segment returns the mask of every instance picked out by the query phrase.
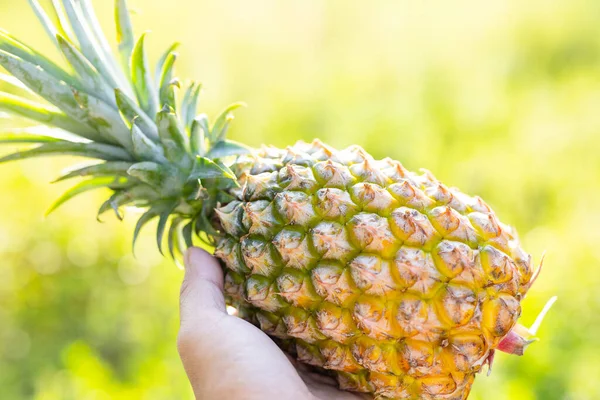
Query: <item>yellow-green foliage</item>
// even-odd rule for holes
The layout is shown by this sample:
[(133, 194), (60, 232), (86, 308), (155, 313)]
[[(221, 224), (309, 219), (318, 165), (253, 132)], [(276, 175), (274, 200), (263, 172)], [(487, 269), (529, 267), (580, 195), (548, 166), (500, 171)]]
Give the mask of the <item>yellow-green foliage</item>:
[[(492, 376), (476, 380), (472, 400), (599, 399), (600, 353), (597, 337), (600, 333), (600, 255), (600, 156), (600, 3), (593, 0), (474, 1), (427, 2), (379, 0), (363, 3), (341, 1), (249, 1), (131, 0), (132, 5), (144, 11), (135, 17), (137, 29), (155, 28), (148, 41), (155, 55), (176, 38), (183, 42), (179, 76), (202, 79), (207, 89), (202, 98), (206, 109), (215, 112), (232, 101), (245, 100), (251, 107), (239, 113), (230, 136), (254, 146), (267, 142), (282, 147), (300, 139), (309, 140), (316, 136), (338, 148), (357, 143), (377, 157), (389, 156), (402, 161), (410, 170), (425, 166), (444, 182), (485, 198), (504, 221), (518, 227), (524, 247), (538, 258), (548, 250), (543, 273), (524, 303), (523, 323), (529, 324), (550, 296), (560, 297), (539, 333), (543, 340), (531, 346), (523, 359), (498, 354)], [(44, 221), (44, 210), (69, 184), (47, 185), (70, 160), (40, 159), (0, 167), (0, 396), (9, 399), (157, 399), (192, 398), (174, 347), (178, 321), (177, 298), (182, 272), (157, 253), (150, 229), (139, 241), (137, 260), (129, 254), (133, 215), (122, 224), (107, 216), (104, 225), (94, 221), (101, 194), (82, 196)], [(0, 6), (2, 25), (35, 47), (51, 48), (25, 1), (3, 0)], [(112, 2), (96, 1), (103, 24), (112, 24)], [(9, 124), (1, 117), (0, 128)]]

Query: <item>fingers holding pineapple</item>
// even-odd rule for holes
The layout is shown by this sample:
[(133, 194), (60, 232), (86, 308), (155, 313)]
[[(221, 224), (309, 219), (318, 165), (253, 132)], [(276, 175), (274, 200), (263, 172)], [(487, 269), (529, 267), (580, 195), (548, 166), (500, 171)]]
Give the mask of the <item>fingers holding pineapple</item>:
[(185, 255), (185, 276), (181, 290), (181, 325), (178, 337), (178, 349), (183, 364), (197, 398), (202, 399), (277, 399), (282, 398), (299, 399), (313, 399), (311, 393), (287, 358), (275, 344), (257, 328), (243, 320), (229, 316), (226, 312), (223, 294), (223, 275), (217, 260), (205, 251), (198, 248), (190, 248)]
[(185, 255), (185, 277), (182, 284), (180, 301), (181, 311), (181, 324), (178, 340), (178, 350), (197, 399), (281, 399), (302, 400), (331, 399), (338, 400), (362, 398), (349, 393), (340, 392), (333, 381), (326, 381), (324, 377), (318, 378), (305, 367), (299, 367), (297, 361), (291, 362), (288, 358), (267, 335), (251, 324), (241, 319), (227, 314), (223, 294), (223, 273), (217, 260), (208, 253), (198, 248), (190, 248)]
[(193, 247), (186, 252), (185, 259), (185, 276), (181, 287), (180, 302), (180, 308), (182, 323), (182, 327), (194, 324), (205, 325), (206, 319), (202, 318), (205, 313), (211, 316), (221, 316), (226, 314), (225, 302), (223, 294), (223, 274), (218, 262), (215, 258), (205, 251), (199, 248)]

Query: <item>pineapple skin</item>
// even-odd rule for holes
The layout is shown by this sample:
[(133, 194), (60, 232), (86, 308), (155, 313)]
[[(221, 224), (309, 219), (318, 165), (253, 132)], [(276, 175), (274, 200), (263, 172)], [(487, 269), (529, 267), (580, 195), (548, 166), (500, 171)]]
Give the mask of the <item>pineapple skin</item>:
[(310, 144), (301, 142), (284, 150), (266, 147), (252, 155), (242, 156), (233, 167), (242, 187), (231, 192), (236, 199), (215, 210), (216, 227), (222, 231), (215, 254), (225, 265), (225, 290), (228, 302), (269, 335), (291, 344), (291, 351), (300, 361), (334, 373), (342, 389), (371, 394), (380, 399), (466, 399), (476, 375), (493, 355), (496, 347), (515, 325), (521, 313), (520, 301), (533, 282), (531, 256), (523, 251), (514, 230), (500, 222), (490, 207), (478, 197), (468, 196), (439, 182), (430, 172), (412, 173), (392, 159), (376, 160), (357, 145), (339, 152), (317, 140)]

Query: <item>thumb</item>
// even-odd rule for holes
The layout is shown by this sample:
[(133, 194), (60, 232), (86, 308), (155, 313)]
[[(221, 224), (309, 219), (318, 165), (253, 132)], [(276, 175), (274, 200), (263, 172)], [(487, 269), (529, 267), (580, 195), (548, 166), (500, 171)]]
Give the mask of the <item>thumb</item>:
[(201, 320), (202, 316), (208, 312), (213, 313), (225, 313), (226, 311), (223, 293), (223, 273), (217, 259), (205, 251), (199, 248), (193, 247), (188, 249), (185, 255), (185, 276), (181, 287), (180, 302), (181, 325), (185, 326)]

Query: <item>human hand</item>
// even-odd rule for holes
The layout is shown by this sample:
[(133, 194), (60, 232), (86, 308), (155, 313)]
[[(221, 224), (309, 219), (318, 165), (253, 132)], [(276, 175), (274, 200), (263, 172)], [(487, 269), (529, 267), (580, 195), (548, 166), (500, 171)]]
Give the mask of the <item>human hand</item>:
[(178, 340), (179, 353), (197, 399), (206, 400), (233, 399), (254, 400), (286, 399), (291, 400), (348, 400), (366, 398), (359, 395), (340, 391), (333, 380), (310, 372), (300, 364), (293, 361), (262, 331), (246, 321), (227, 314), (223, 294), (223, 274), (217, 260), (208, 253), (198, 248), (190, 248), (185, 255), (186, 272), (182, 286), (180, 303), (181, 325)]

